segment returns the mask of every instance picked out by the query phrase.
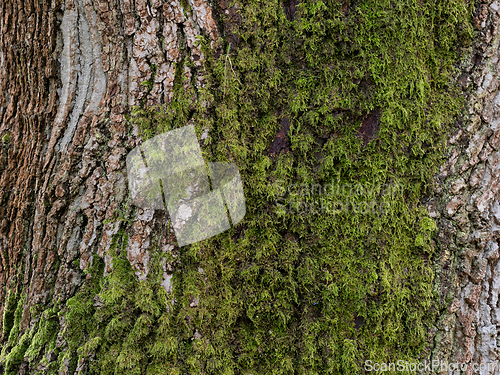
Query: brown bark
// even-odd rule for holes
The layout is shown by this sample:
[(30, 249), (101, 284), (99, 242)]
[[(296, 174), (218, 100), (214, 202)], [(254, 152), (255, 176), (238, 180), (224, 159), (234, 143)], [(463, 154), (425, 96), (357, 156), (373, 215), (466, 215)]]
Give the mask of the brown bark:
[[(128, 124), (124, 115), (133, 106), (143, 103), (149, 105), (163, 104), (171, 98), (177, 64), (182, 60), (191, 61), (194, 69), (183, 63), (187, 84), (202, 85), (201, 74), (203, 55), (195, 43), (198, 36), (203, 35), (213, 42), (219, 36), (209, 3), (201, 0), (189, 0), (189, 8), (178, 1), (110, 1), (71, 0), (63, 1), (5, 0), (0, 3), (0, 136), (3, 140), (1, 147), (0, 208), (0, 246), (1, 250), (0, 277), (0, 315), (5, 309), (7, 295), (27, 294), (20, 330), (25, 331), (39, 318), (29, 307), (45, 306), (60, 299), (65, 302), (81, 284), (93, 253), (106, 258), (112, 237), (120, 228), (120, 221), (105, 221), (116, 216), (120, 206), (125, 202), (126, 178), (124, 169), (126, 153), (140, 142), (137, 127)], [(141, 212), (135, 217), (127, 252), (139, 278), (147, 276), (147, 249), (152, 228), (164, 222), (157, 222), (153, 212)], [(165, 252), (170, 248), (166, 238), (163, 243)], [(141, 84), (146, 81), (151, 81), (150, 86)]]
[[(448, 309), (441, 314), (436, 331), (431, 332), (434, 348), (431, 359), (449, 363), (460, 363), (467, 374), (499, 373), (500, 352), (497, 339), (500, 322), (500, 306), (498, 302), (500, 291), (500, 267), (498, 250), (500, 214), (498, 201), (500, 170), (500, 136), (498, 104), (499, 93), (498, 62), (500, 7), (498, 1), (485, 1), (478, 4), (474, 21), (477, 32), (474, 42), (470, 49), (470, 59), (463, 60), (459, 80), (467, 99), (464, 115), (448, 142), (448, 158), (436, 180), (437, 185), (436, 196), (429, 204), (429, 212), (439, 220), (440, 228), (437, 241), (441, 250), (441, 257), (436, 265), (438, 290), (442, 298), (450, 300)], [(480, 371), (479, 366), (496, 363), (496, 370)], [(448, 370), (442, 369), (437, 373), (448, 374)]]
[[(203, 55), (196, 43), (196, 36), (203, 35), (215, 44), (219, 31), (207, 1), (190, 0), (188, 9), (181, 1), (139, 0), (110, 1), (68, 0), (63, 1), (3, 0), (0, 5), (0, 135), (2, 139), (0, 163), (0, 280), (0, 315), (8, 308), (7, 297), (23, 292), (27, 295), (20, 327), (22, 333), (39, 319), (36, 308), (71, 297), (82, 283), (93, 253), (103, 257), (110, 269), (108, 253), (113, 235), (120, 230), (121, 222), (113, 219), (126, 201), (125, 157), (129, 151), (140, 143), (137, 127), (127, 122), (125, 116), (133, 105), (144, 104), (149, 106), (168, 102), (171, 98), (177, 63), (184, 59), (190, 60), (195, 69), (182, 65), (189, 85), (202, 86)], [(500, 221), (498, 194), (500, 130), (494, 124), (499, 113), (494, 105), (498, 92), (497, 63), (499, 14), (497, 1), (480, 3), (476, 17), (477, 36), (471, 59), (460, 78), (465, 90), (469, 90), (469, 115), (450, 141), (449, 161), (437, 178), (441, 187), (428, 207), (440, 221), (439, 243), (443, 255), (438, 266), (438, 286), (442, 295), (454, 299), (448, 311), (441, 316), (437, 332), (432, 332), (434, 343), (432, 358), (469, 363), (499, 360), (496, 337), (500, 323), (498, 300), (498, 228)], [(153, 230), (164, 231), (164, 221), (150, 209), (134, 216), (127, 254), (140, 280), (148, 274), (148, 248)], [(374, 112), (364, 119), (360, 135), (367, 142), (376, 131), (379, 114)], [(288, 145), (280, 134), (271, 147), (271, 153), (286, 152)], [(286, 1), (286, 16), (293, 19), (296, 9), (296, 1)], [(233, 49), (238, 42), (227, 24), (227, 36)], [(167, 237), (161, 243), (165, 252), (173, 248)], [(226, 14), (238, 22), (234, 9), (228, 8)], [(164, 287), (169, 288), (169, 275), (165, 273)], [(289, 125), (282, 121), (283, 135)]]

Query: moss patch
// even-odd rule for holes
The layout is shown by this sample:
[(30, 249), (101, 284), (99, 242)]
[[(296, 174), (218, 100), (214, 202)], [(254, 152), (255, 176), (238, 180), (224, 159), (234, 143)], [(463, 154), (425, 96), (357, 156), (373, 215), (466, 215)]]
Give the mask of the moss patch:
[[(202, 150), (207, 161), (229, 161), (238, 165), (245, 187), (247, 213), (244, 220), (228, 232), (179, 250), (174, 278), (174, 293), (169, 297), (159, 285), (161, 257), (154, 251), (153, 272), (147, 281), (137, 282), (123, 251), (127, 240), (125, 231), (115, 238), (113, 272), (102, 281), (98, 265), (91, 282), (68, 303), (67, 320), (71, 353), (78, 353), (78, 361), (89, 361), (93, 373), (248, 374), (362, 374), (365, 360), (380, 362), (415, 361), (426, 355), (427, 333), (442, 306), (432, 288), (434, 274), (427, 260), (432, 258), (435, 250), (432, 238), (437, 227), (419, 201), (430, 192), (430, 183), (442, 160), (446, 137), (462, 105), (457, 89), (450, 84), (461, 48), (471, 41), (471, 6), (462, 1), (357, 1), (346, 6), (338, 1), (312, 1), (296, 5), (286, 13), (279, 1), (251, 1), (239, 6), (242, 24), (234, 25), (226, 40), (239, 40), (237, 47), (222, 41), (215, 55), (205, 46), (207, 84), (200, 90), (184, 90), (180, 63), (173, 100), (166, 108), (138, 108), (132, 113), (146, 138), (185, 125), (192, 118), (199, 134), (210, 129)], [(197, 309), (188, 305), (199, 296)], [(202, 338), (193, 337), (196, 329)]]

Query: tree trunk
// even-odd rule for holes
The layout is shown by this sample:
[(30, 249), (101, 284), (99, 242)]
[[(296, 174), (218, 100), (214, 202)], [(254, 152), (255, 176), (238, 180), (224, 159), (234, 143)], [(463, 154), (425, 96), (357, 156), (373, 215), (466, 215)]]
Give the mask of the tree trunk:
[[(447, 309), (442, 311), (436, 327), (432, 332), (434, 336), (434, 349), (433, 360), (453, 364), (458, 363), (465, 374), (498, 373), (500, 356), (498, 336), (500, 325), (500, 307), (498, 303), (500, 274), (498, 249), (500, 216), (498, 196), (500, 130), (498, 126), (498, 100), (499, 96), (498, 59), (499, 38), (497, 33), (500, 16), (498, 2), (484, 1), (477, 5), (474, 22), (477, 31), (469, 59), (464, 60), (459, 79), (467, 99), (463, 121), (452, 133), (448, 141), (448, 157), (436, 178), (438, 187), (435, 192), (435, 198), (429, 201), (429, 208), (433, 216), (439, 220), (440, 228), (437, 238), (442, 255), (437, 260), (438, 280), (437, 284), (442, 298), (449, 301)], [(449, 373), (443, 370), (439, 373)]]
[[(153, 228), (155, 236), (165, 231), (165, 222), (154, 217), (151, 212), (132, 213), (126, 202), (125, 156), (138, 142), (137, 126), (133, 129), (124, 116), (132, 106), (159, 104), (171, 100), (177, 65), (183, 60), (182, 73), (187, 79), (184, 86), (201, 85), (202, 53), (196, 45), (196, 38), (202, 35), (213, 41), (217, 36), (217, 29), (209, 5), (201, 0), (188, 3), (154, 1), (97, 2), (77, 0), (73, 1), (7, 1), (1, 3), (1, 73), (2, 103), (1, 107), (2, 161), (2, 251), (0, 304), (3, 317), (3, 361), (6, 372), (55, 372), (54, 361), (62, 347), (50, 348), (44, 342), (56, 339), (59, 327), (34, 345), (30, 344), (47, 319), (52, 322), (55, 316), (40, 315), (49, 306), (62, 306), (91, 276), (84, 274), (97, 254), (106, 259), (105, 273), (110, 267), (108, 252), (113, 238), (123, 226), (118, 215), (135, 220), (130, 228), (127, 254), (139, 277), (146, 277), (148, 269), (148, 249)], [(34, 333), (23, 341), (24, 351), (31, 345), (35, 353), (29, 360), (15, 351), (22, 335), (30, 330)], [(69, 372), (66, 362), (78, 359), (73, 351), (62, 363), (60, 371)], [(169, 248), (168, 239), (162, 238), (162, 250)]]
[[(478, 373), (473, 365), (500, 360), (496, 337), (500, 323), (498, 260), (500, 132), (497, 107), (500, 4), (491, 0), (471, 4), (463, 0), (410, 2), (405, 0), (383, 1), (243, 2), (192, 0), (164, 1), (4, 0), (0, 4), (0, 261), (1, 367), (4, 373), (264, 374), (368, 373), (367, 363), (441, 361), (464, 363), (466, 374)], [(239, 167), (244, 186), (247, 213), (244, 220), (222, 234), (189, 246), (178, 247), (168, 211), (135, 206), (129, 191), (126, 156), (147, 138), (187, 125), (194, 125), (205, 160), (231, 162)], [(441, 367), (432, 373), (449, 373)]]

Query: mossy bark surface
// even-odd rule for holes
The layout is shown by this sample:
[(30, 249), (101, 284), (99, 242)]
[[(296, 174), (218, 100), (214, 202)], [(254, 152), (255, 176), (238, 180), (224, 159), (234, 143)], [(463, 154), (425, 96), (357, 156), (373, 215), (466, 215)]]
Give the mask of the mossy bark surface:
[[(487, 237), (476, 237), (485, 210), (493, 216), (496, 197), (494, 168), (500, 138), (492, 125), (497, 110), (486, 111), (498, 88), (494, 58), (498, 20), (496, 2), (474, 3), (461, 0), (433, 1), (216, 1), (190, 0), (56, 1), (6, 0), (0, 4), (0, 264), (2, 329), (0, 363), (3, 373), (92, 374), (359, 374), (368, 372), (367, 363), (419, 362), (434, 359), (471, 363), (495, 359), (476, 339), (462, 318), (482, 298), (474, 296), (495, 283), (496, 256), (484, 255), (495, 246), (494, 227), (486, 225)], [(129, 151), (151, 137), (189, 124), (194, 124), (206, 162), (233, 162), (240, 170), (246, 198), (246, 216), (236, 227), (204, 241), (179, 249), (166, 211), (135, 208), (128, 192), (125, 159)], [(493, 177), (477, 189), (469, 179), (482, 168)], [(478, 314), (474, 328), (488, 325)]]

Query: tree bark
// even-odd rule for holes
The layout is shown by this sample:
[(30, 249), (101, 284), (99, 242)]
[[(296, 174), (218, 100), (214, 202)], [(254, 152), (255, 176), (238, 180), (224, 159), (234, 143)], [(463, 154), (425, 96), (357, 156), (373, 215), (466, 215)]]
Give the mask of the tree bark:
[[(434, 337), (434, 350), (433, 359), (449, 363), (459, 363), (464, 373), (499, 373), (498, 331), (500, 307), (498, 303), (499, 290), (498, 235), (498, 180), (500, 131), (498, 127), (498, 54), (499, 40), (497, 31), (499, 24), (498, 2), (487, 1), (477, 4), (474, 21), (477, 32), (470, 55), (463, 63), (459, 79), (467, 98), (463, 119), (448, 141), (448, 158), (436, 178), (438, 185), (436, 196), (428, 206), (435, 217), (439, 218), (440, 228), (437, 239), (442, 252), (436, 264), (439, 276), (437, 284), (442, 297), (452, 300), (447, 309), (441, 313), (436, 329), (432, 333)], [(489, 369), (480, 372), (478, 367), (489, 365)], [(439, 373), (449, 373), (443, 370)]]
[[(82, 322), (80, 337), (70, 301), (79, 293), (88, 294), (93, 304), (81, 309), (98, 314), (108, 287), (105, 280), (119, 269), (127, 269), (116, 259), (125, 254), (139, 288), (147, 281), (163, 286), (166, 310), (170, 312), (177, 301), (172, 276), (182, 265), (166, 212), (134, 208), (129, 196), (125, 163), (128, 152), (142, 143), (143, 130), (133, 112), (174, 102), (178, 83), (191, 96), (186, 119), (192, 123), (195, 103), (207, 85), (207, 65), (224, 58), (224, 87), (209, 86), (210, 93), (226, 95), (226, 77), (232, 74), (239, 80), (230, 58), (241, 42), (239, 28), (243, 22), (238, 6), (226, 1), (210, 2), (203, 0), (125, 0), (119, 1), (75, 0), (3, 0), (0, 4), (0, 278), (0, 309), (2, 332), (0, 365), (5, 373), (59, 373), (63, 374), (110, 373), (106, 358), (99, 357), (98, 341)], [(474, 365), (500, 360), (497, 336), (500, 324), (498, 247), (500, 220), (498, 197), (500, 170), (500, 134), (497, 105), (499, 94), (498, 64), (500, 4), (491, 0), (475, 4), (475, 38), (460, 62), (458, 79), (466, 104), (447, 142), (447, 160), (435, 177), (433, 192), (422, 203), (438, 226), (435, 258), (431, 259), (436, 277), (433, 287), (438, 291), (439, 309), (436, 324), (428, 328), (427, 351), (418, 359), (465, 363), (467, 370), (462, 373), (475, 374)], [(325, 343), (323, 351), (302, 355), (300, 371), (285, 360), (279, 366), (284, 373), (305, 373), (305, 358), (319, 356), (324, 363), (348, 361), (352, 333), (347, 332), (339, 347), (329, 343), (329, 335), (298, 332), (298, 326), (327, 313), (305, 309), (298, 301), (287, 335), (303, 335), (301, 345)], [(196, 368), (196, 358), (172, 359), (173, 353), (137, 358), (124, 337), (122, 350), (106, 349), (120, 361), (120, 369), (136, 373), (180, 373), (176, 363), (184, 361), (185, 368)], [(218, 332), (200, 332), (206, 315), (215, 328), (220, 322), (206, 311), (192, 312), (200, 304), (199, 295), (186, 293), (188, 305), (179, 316), (179, 343), (172, 344), (165, 338), (165, 346), (182, 353), (184, 343), (207, 335), (206, 347)], [(271, 134), (266, 156), (269, 161), (300, 147), (291, 141), (291, 122), (283, 107), (275, 109), (276, 129), (256, 128), (254, 133)], [(377, 134), (385, 108), (364, 109), (348, 120), (360, 124), (357, 134), (363, 151)], [(227, 357), (244, 358), (242, 367), (252, 367), (236, 334), (227, 340), (231, 344), (200, 365), (205, 373), (218, 373)], [(163, 322), (144, 293), (143, 303), (132, 316), (134, 330), (146, 319), (159, 319), (144, 325), (158, 327), (156, 339), (162, 340)], [(289, 23), (299, 18), (300, 8), (298, 1), (280, 2), (280, 11)], [(363, 364), (367, 357), (353, 359), (358, 367), (328, 364), (329, 373), (364, 373)], [(357, 77), (346, 67), (345, 74), (353, 74), (352, 82), (368, 98), (373, 81)], [(279, 235), (284, 246), (298, 246), (300, 234), (289, 228)], [(243, 313), (226, 318), (240, 327), (247, 327), (251, 319)], [(203, 280), (220, 279), (216, 265), (212, 270), (196, 269)], [(341, 5), (344, 18), (354, 17), (356, 4), (345, 0)], [(248, 224), (232, 234), (235, 241), (244, 241)], [(361, 315), (352, 315), (354, 333), (365, 323)], [(328, 108), (334, 116), (343, 116), (349, 108)], [(312, 63), (302, 56), (291, 63), (304, 67)], [(125, 320), (127, 305), (112, 316)], [(108, 288), (129, 288), (122, 279)], [(249, 68), (245, 78), (248, 86), (254, 72)], [(157, 265), (154, 250), (164, 255)], [(256, 118), (266, 111), (253, 108)], [(220, 242), (220, 250), (235, 245)], [(252, 269), (251, 260), (240, 269)], [(322, 280), (325, 290), (333, 282)], [(208, 53), (198, 41), (205, 40)], [(103, 313), (103, 320), (113, 318)], [(449, 373), (439, 368), (435, 373)]]
[[(219, 34), (208, 2), (197, 0), (184, 3), (177, 1), (90, 1), (86, 0), (54, 1), (8, 1), (0, 3), (0, 86), (2, 91), (0, 117), (0, 132), (3, 137), (1, 163), (1, 268), (0, 313), (3, 317), (4, 354), (9, 352), (23, 333), (35, 326), (46, 306), (65, 301), (86, 281), (84, 272), (92, 262), (92, 254), (106, 258), (106, 271), (110, 270), (108, 252), (113, 238), (123, 224), (115, 219), (126, 198), (126, 180), (125, 159), (127, 152), (139, 143), (137, 127), (131, 128), (125, 117), (132, 107), (139, 104), (156, 105), (171, 101), (177, 63), (191, 60), (193, 68), (184, 63), (181, 72), (187, 79), (185, 85), (202, 86), (203, 56), (196, 44), (196, 37), (204, 36), (213, 42)], [(126, 251), (139, 279), (148, 275), (148, 249), (153, 228), (159, 233), (165, 232), (165, 224), (149, 211), (135, 214)], [(36, 367), (21, 360), (20, 372), (46, 371), (55, 355), (46, 352), (49, 364)], [(19, 311), (22, 315), (14, 338), (12, 328)], [(11, 366), (3, 370), (14, 372), (20, 361)], [(166, 252), (170, 245), (167, 238), (161, 243)], [(168, 289), (169, 276), (165, 273), (165, 285)], [(130, 215), (130, 209), (122, 214)]]

